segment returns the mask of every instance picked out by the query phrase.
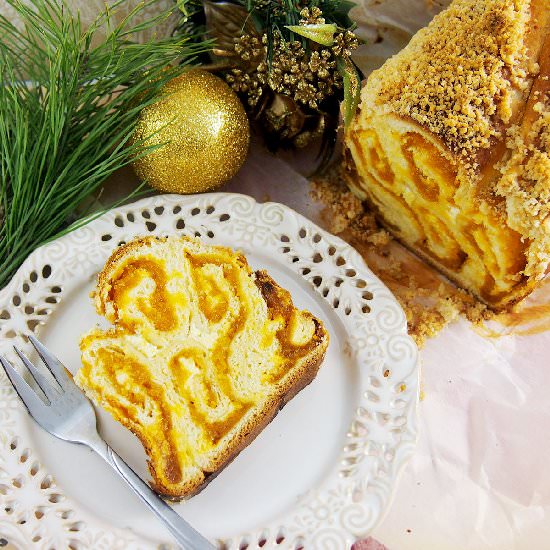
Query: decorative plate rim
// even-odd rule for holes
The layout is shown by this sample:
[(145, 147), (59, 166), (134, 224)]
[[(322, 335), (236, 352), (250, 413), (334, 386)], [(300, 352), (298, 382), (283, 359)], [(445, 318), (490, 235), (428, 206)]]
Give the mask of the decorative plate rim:
[[(274, 202), (258, 203), (250, 196), (233, 193), (209, 193), (200, 195), (159, 195), (145, 198), (106, 213), (82, 227), (35, 250), (25, 261), (5, 288), (0, 291), (0, 352), (8, 354), (14, 342), (26, 348), (25, 332), (38, 331), (78, 278), (87, 274), (92, 266), (102, 265), (112, 250), (112, 239), (123, 241), (140, 234), (199, 234), (205, 240), (221, 241), (214, 233), (222, 228), (223, 240), (230, 238), (236, 248), (247, 246), (265, 246), (309, 285), (331, 307), (346, 329), (349, 338), (343, 349), (359, 363), (361, 394), (337, 464), (320, 486), (303, 497), (299, 505), (261, 529), (219, 541), (221, 547), (233, 550), (263, 539), (263, 548), (296, 549), (349, 548), (354, 541), (368, 534), (388, 509), (396, 482), (416, 445), (419, 390), (418, 350), (406, 330), (406, 319), (403, 311), (389, 290), (368, 268), (360, 254), (343, 240), (325, 231), (287, 206)], [(0, 504), (5, 519), (0, 519), (0, 534), (21, 547), (55, 548), (72, 544), (72, 548), (150, 548), (131, 531), (114, 527), (86, 511), (64, 494), (40, 464), (29, 435), (21, 429), (26, 412), (2, 371), (0, 379)]]

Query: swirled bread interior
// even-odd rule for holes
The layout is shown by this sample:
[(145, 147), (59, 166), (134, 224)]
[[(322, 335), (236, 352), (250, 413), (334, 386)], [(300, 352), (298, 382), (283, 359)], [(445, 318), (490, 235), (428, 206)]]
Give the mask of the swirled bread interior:
[(82, 337), (81, 343), (82, 367), (74, 379), (90, 398), (138, 436), (146, 449), (155, 487), (160, 493), (173, 498), (181, 498), (195, 493), (253, 439), (287, 401), (315, 377), (328, 345), (328, 335), (321, 322), (309, 313), (295, 308), (288, 292), (277, 285), (265, 271), (252, 272), (244, 256), (224, 247), (205, 245), (195, 239), (145, 237), (124, 245), (115, 251), (100, 274), (95, 295), (96, 309), (114, 325), (106, 331), (96, 327)]
[(360, 111), (346, 133), (345, 174), (351, 189), (374, 209), (385, 226), (408, 247), (497, 311), (506, 309), (532, 291), (537, 281), (545, 275), (550, 256), (550, 30), (549, 0), (456, 0), (413, 38), (408, 46), (371, 75), (362, 92)]

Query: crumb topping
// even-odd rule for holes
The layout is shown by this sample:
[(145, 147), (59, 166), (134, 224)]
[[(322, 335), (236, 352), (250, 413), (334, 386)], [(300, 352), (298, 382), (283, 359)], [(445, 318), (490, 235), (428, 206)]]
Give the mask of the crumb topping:
[(512, 127), (509, 132), (508, 146), (511, 151), (510, 159), (501, 166), (502, 177), (496, 186), (496, 194), (506, 198), (509, 223), (515, 225), (515, 229), (533, 242), (525, 275), (540, 278), (544, 276), (550, 257), (550, 92), (544, 94), (538, 93), (532, 110), (537, 114), (535, 121), (523, 133), (521, 127)]
[[(499, 0), (455, 0), (447, 10), (436, 16), (430, 25), (416, 34), (407, 48), (388, 62), (370, 79), (367, 94), (375, 93), (377, 105), (402, 115), (410, 117), (440, 137), (455, 152), (470, 160), (479, 149), (487, 149), (494, 140), (502, 137), (503, 126), (512, 119), (514, 98), (531, 84), (525, 37), (530, 17), (530, 0), (503, 1)], [(535, 63), (529, 68), (536, 69)]]

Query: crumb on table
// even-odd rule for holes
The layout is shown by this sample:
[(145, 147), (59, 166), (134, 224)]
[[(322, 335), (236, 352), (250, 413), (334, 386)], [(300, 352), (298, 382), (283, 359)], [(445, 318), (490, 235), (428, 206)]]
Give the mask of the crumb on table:
[(433, 268), (420, 260), (401, 245), (384, 229), (378, 224), (374, 215), (347, 187), (340, 177), (338, 167), (334, 167), (322, 177), (318, 177), (311, 182), (311, 192), (313, 199), (323, 204), (322, 216), (325, 227), (351, 244), (362, 254), (370, 268), (392, 291), (403, 308), (407, 317), (409, 333), (421, 347), (427, 339), (436, 335), (447, 325), (461, 315), (476, 325), (492, 317), (492, 313), (487, 307), (465, 291), (456, 287), (442, 276)]

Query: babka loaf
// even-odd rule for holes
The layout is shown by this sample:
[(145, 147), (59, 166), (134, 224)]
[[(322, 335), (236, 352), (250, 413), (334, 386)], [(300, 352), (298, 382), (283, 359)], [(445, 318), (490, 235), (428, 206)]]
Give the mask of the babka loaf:
[(146, 450), (155, 490), (171, 498), (187, 497), (198, 491), (254, 438), (273, 418), (281, 407), (314, 378), (325, 354), (329, 337), (322, 323), (308, 312), (296, 309), (288, 292), (276, 284), (265, 271), (252, 272), (244, 256), (224, 247), (206, 245), (195, 239), (145, 237), (126, 244), (115, 251), (99, 276), (95, 299), (96, 310), (115, 326), (105, 330), (94, 328), (81, 339), (82, 366), (74, 380), (96, 404), (103, 407), (116, 419), (138, 436)]
[(436, 16), (429, 26), (416, 34), (407, 47), (371, 75), (362, 91), (360, 109), (345, 135), (344, 173), (350, 188), (373, 208), (381, 221), (401, 242), (496, 311), (507, 309), (530, 293), (546, 272), (550, 256), (550, 6), (547, 0), (454, 0), (450, 7)]

